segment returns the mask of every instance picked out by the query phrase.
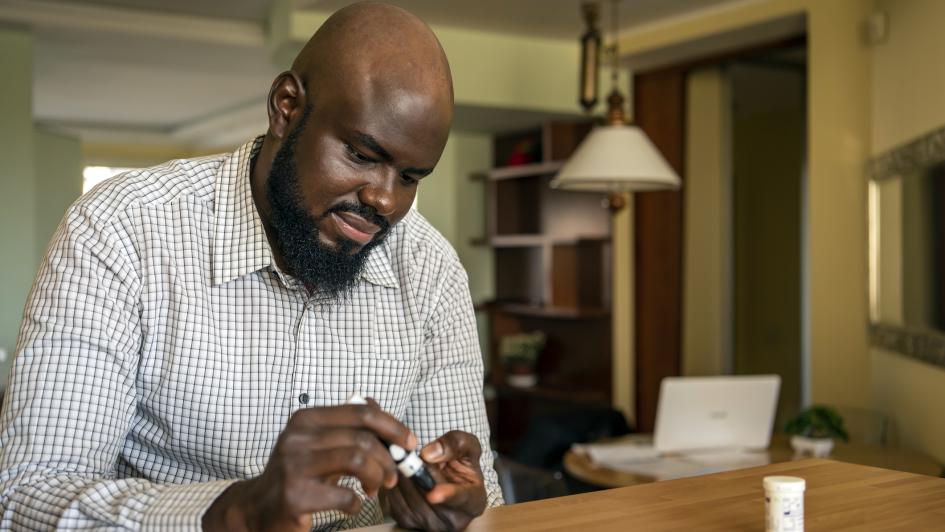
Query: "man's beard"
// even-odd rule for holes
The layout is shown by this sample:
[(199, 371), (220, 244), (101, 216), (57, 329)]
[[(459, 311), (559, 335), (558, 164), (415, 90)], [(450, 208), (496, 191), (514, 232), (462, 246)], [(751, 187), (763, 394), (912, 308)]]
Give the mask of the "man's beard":
[[(289, 272), (311, 289), (316, 289), (334, 299), (345, 298), (356, 284), (362, 272), (370, 251), (384, 240), (390, 228), (389, 223), (370, 206), (349, 202), (334, 205), (316, 219), (305, 210), (294, 157), (294, 149), (300, 133), (305, 129), (311, 109), (310, 105), (305, 110), (300, 123), (287, 137), (274, 158), (267, 184), (267, 193), (271, 209), (269, 223), (275, 233), (278, 249)], [(318, 224), (333, 213), (344, 211), (355, 213), (381, 229), (372, 240), (355, 253), (358, 244), (341, 236), (333, 249), (321, 241)]]

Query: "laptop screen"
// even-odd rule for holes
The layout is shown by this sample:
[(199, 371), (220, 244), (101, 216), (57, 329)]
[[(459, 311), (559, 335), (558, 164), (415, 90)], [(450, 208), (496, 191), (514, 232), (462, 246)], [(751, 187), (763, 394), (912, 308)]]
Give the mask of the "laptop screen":
[(769, 446), (780, 386), (780, 377), (776, 375), (753, 376), (669, 377), (662, 380), (654, 436), (654, 446), (661, 453), (710, 449), (764, 449)]

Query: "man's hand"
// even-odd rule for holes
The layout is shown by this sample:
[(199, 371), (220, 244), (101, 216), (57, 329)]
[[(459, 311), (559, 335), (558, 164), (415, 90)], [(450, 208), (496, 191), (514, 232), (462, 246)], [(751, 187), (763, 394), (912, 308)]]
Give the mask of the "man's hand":
[(336, 509), (353, 515), (360, 511), (361, 501), (354, 491), (336, 485), (341, 475), (351, 475), (357, 477), (366, 493), (374, 497), (382, 485), (389, 489), (398, 484), (397, 471), (388, 451), (381, 443), (380, 438), (410, 450), (416, 447), (417, 439), (407, 428), (373, 403), (366, 405), (347, 405), (324, 408), (309, 408), (296, 411), (281, 434), (263, 473), (257, 478), (233, 484), (214, 502), (203, 517), (203, 530), (249, 530), (308, 531), (312, 527), (312, 513)]
[(484, 511), (487, 501), (483, 475), (479, 463), (481, 448), (478, 439), (471, 434), (459, 431), (451, 431), (423, 448), (421, 456), (427, 463), (426, 467), (437, 482), (435, 488), (425, 495), (410, 481), (402, 478), (395, 487), (386, 493), (392, 515), (399, 526), (430, 531), (444, 531), (461, 530)]

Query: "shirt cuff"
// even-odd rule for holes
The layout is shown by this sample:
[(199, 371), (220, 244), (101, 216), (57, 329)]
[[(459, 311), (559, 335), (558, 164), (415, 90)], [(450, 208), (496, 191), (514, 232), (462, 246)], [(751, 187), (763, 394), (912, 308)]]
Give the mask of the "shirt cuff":
[(142, 530), (202, 530), (202, 519), (204, 514), (210, 506), (235, 480), (221, 480), (209, 482), (186, 484), (172, 484), (164, 485), (155, 499), (144, 511), (142, 523)]

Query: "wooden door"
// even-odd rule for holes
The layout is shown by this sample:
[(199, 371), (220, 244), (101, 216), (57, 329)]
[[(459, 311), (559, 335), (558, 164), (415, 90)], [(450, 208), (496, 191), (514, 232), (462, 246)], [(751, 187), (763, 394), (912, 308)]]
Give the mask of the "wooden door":
[[(683, 195), (681, 191), (654, 191), (634, 194), (635, 340), (636, 365), (635, 374), (635, 397), (637, 431), (653, 432), (660, 383), (663, 377), (679, 375), (681, 366), (681, 331)], [(637, 74), (634, 78), (634, 120), (646, 133), (677, 173), (683, 178), (685, 145), (685, 100), (686, 72), (679, 67)]]

